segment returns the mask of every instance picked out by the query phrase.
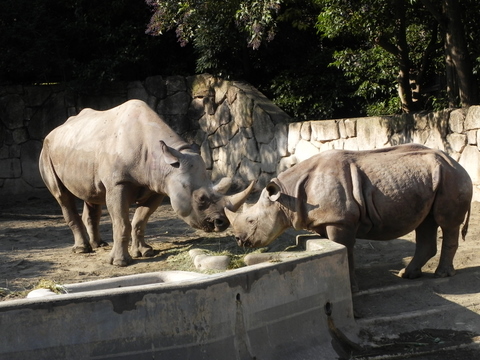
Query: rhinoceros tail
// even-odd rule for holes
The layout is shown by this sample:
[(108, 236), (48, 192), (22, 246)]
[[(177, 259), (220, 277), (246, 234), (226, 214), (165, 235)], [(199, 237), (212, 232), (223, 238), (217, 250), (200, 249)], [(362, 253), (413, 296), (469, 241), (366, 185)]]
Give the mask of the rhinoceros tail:
[(469, 207), (469, 210), (468, 210), (466, 219), (461, 231), (462, 238), (465, 242), (465, 238), (467, 234), (468, 230), (469, 221), (471, 209), (471, 207)]

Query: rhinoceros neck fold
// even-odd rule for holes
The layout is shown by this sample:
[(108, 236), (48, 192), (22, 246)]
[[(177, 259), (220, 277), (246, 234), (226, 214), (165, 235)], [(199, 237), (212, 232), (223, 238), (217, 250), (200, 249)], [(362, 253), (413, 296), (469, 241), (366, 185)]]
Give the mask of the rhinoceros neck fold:
[(303, 229), (304, 223), (303, 225), (302, 216), (299, 216), (298, 211), (300, 207), (299, 200), (296, 196), (295, 191), (295, 186), (292, 190), (290, 186), (287, 186), (283, 183), (277, 178), (271, 180), (274, 182), (280, 187), (281, 191), (281, 195), (278, 201), (279, 206), (280, 210), (285, 214), (285, 218), (289, 223), (288, 225), (297, 229)]
[(153, 191), (160, 194), (164, 194), (168, 195), (167, 190), (165, 186), (167, 177), (169, 172), (166, 165), (158, 155), (154, 152), (149, 151), (144, 154), (145, 161), (145, 165), (147, 177), (145, 180), (147, 187)]

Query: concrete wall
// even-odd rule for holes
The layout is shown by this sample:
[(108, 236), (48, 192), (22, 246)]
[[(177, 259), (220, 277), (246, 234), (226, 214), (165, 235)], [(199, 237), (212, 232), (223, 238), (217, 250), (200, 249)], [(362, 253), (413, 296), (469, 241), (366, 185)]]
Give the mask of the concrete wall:
[(418, 143), (433, 148), (443, 150), (464, 166), (470, 175), (474, 184), (474, 201), (480, 201), (480, 106), (473, 106), (468, 109), (448, 109), (433, 113), (423, 113), (407, 115), (315, 121), (289, 124), (288, 133), (288, 151), (290, 155), (282, 160), (294, 164), (322, 151), (332, 149), (366, 150), (391, 146), (407, 143)]
[(349, 149), (358, 150), (385, 147), (404, 143), (415, 142), (446, 151), (466, 168), (475, 184), (475, 191), (480, 185), (480, 107), (476, 106), (466, 109), (448, 109), (440, 112), (393, 116), (313, 121), (290, 123), (291, 119), (263, 95), (248, 84), (221, 80), (208, 75), (199, 75), (185, 78), (178, 76), (163, 78), (159, 76), (140, 81), (117, 84), (101, 94), (83, 95), (74, 92), (65, 85), (41, 86), (17, 86), (0, 88), (0, 196), (23, 194), (45, 188), (38, 172), (37, 161), (43, 139), (49, 131), (86, 107), (102, 110), (110, 108), (132, 98), (143, 99), (153, 108), (184, 138), (201, 146), (202, 154), (214, 181), (224, 176), (231, 176), (238, 187), (244, 187), (251, 179), (258, 179), (261, 187), (278, 173), (316, 153), (328, 149)]
[(288, 360), (303, 359), (336, 359), (344, 355), (342, 347), (358, 341), (358, 328), (355, 324), (348, 275), (347, 253), (344, 247), (327, 240), (320, 240), (323, 250), (312, 252), (300, 252), (296, 258), (275, 263), (265, 263), (182, 282), (152, 284), (53, 296), (45, 298), (14, 300), (0, 303), (0, 359), (170, 359), (238, 359)]

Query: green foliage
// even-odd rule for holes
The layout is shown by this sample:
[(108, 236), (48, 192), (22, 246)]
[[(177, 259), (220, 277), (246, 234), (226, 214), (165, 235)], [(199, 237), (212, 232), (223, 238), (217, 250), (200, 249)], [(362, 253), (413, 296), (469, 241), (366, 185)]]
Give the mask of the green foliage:
[[(400, 64), (406, 69), (413, 88), (420, 92), (415, 97), (417, 109), (437, 109), (447, 106), (445, 54), (442, 33), (442, 25), (430, 10), (441, 11), (441, 3), (428, 0), (394, 1), (378, 0), (230, 0), (184, 0), (174, 1), (152, 0), (113, 0), (109, 2), (82, 0), (63, 2), (48, 0), (32, 3), (25, 0), (3, 0), (0, 15), (0, 83), (46, 83), (66, 81), (86, 91), (113, 81), (141, 79), (154, 75), (187, 75), (200, 72), (208, 72), (227, 79), (245, 80), (256, 86), (297, 120), (393, 113), (402, 111), (403, 103), (399, 102)], [(475, 0), (456, 0), (463, 15), (468, 52), (473, 60), (473, 76), (478, 84), (480, 68), (480, 3)]]
[[(402, 111), (402, 104), (398, 98), (398, 88), (404, 86), (399, 75), (401, 70), (407, 73), (411, 84), (416, 84), (420, 90), (437, 80), (438, 74), (444, 72), (443, 55), (441, 51), (441, 41), (436, 37), (438, 25), (431, 15), (416, 0), (409, 3), (390, 2), (383, 0), (369, 1), (317, 0), (322, 7), (315, 26), (321, 36), (332, 39), (351, 37), (357, 41), (350, 41), (335, 53), (335, 60), (332, 64), (343, 71), (351, 84), (356, 87), (355, 94), (367, 100), (367, 114), (392, 113)], [(415, 106), (423, 107), (433, 95), (417, 95), (410, 94), (416, 97)], [(403, 92), (411, 92), (412, 88), (403, 88)], [(432, 46), (427, 48), (430, 42)]]
[[(192, 42), (196, 52), (196, 72), (206, 71), (225, 78), (245, 79), (257, 87), (297, 120), (312, 119), (323, 119), (333, 116), (346, 106), (344, 100), (349, 100), (342, 92), (348, 87), (339, 71), (329, 67), (332, 51), (325, 49), (321, 39), (316, 33), (314, 26), (319, 9), (314, 3), (297, 0), (238, 0), (227, 2), (216, 0), (197, 1), (192, 0), (180, 2), (146, 1), (155, 10), (149, 26), (149, 33), (158, 35), (170, 30), (175, 30), (181, 46)], [(349, 104), (348, 109), (356, 109)]]
[(312, 5), (307, 8), (303, 2), (299, 1), (298, 5), (292, 2), (288, 4), (292, 7), (283, 8), (278, 17), (278, 32), (275, 39), (264, 48), (258, 50), (258, 61), (262, 70), (262, 74), (256, 73), (251, 81), (263, 92), (297, 121), (309, 119), (326, 119), (335, 117), (363, 115), (358, 97), (352, 93), (352, 87), (347, 82), (341, 71), (328, 65), (333, 61), (333, 44), (317, 35), (314, 26), (319, 9)]
[(263, 0), (261, 1), (246, 1), (239, 3), (240, 7), (235, 16), (237, 23), (247, 35), (247, 39), (248, 45), (257, 50), (265, 39), (268, 41), (272, 40), (276, 32), (276, 22), (274, 15), (280, 8), (281, 1), (273, 0)]
[(297, 121), (303, 121), (311, 119), (328, 119), (336, 116), (335, 111), (345, 105), (345, 98), (341, 91), (342, 87), (338, 87), (337, 74), (333, 71), (327, 71), (323, 74), (315, 74), (307, 72), (306, 68), (299, 70), (286, 70), (274, 78), (270, 84), (270, 93), (273, 101)]
[(366, 114), (371, 115), (381, 115), (397, 113), (401, 110), (401, 105), (397, 98), (397, 89), (395, 75), (390, 69), (395, 68), (395, 58), (380, 47), (372, 47), (366, 46), (363, 48), (359, 48), (355, 50), (349, 48), (334, 52), (334, 60), (330, 65), (342, 70), (351, 85), (355, 88), (354, 95), (366, 100), (367, 106)]
[(280, 1), (271, 0), (249, 1), (234, 0), (226, 2), (222, 0), (190, 0), (178, 2), (148, 0), (146, 1), (153, 9), (153, 14), (147, 32), (152, 35), (161, 35), (167, 31), (174, 30), (181, 46), (185, 46), (189, 43), (193, 44), (197, 55), (196, 68), (198, 72), (208, 71), (218, 75), (228, 77), (232, 72), (233, 64), (242, 69), (245, 45), (257, 50), (263, 41), (270, 41), (274, 36), (276, 24), (273, 14), (278, 10)]
[(396, 97), (390, 97), (383, 100), (378, 100), (373, 102), (366, 105), (366, 116), (378, 116), (396, 114), (400, 113), (399, 109), (401, 108), (400, 98)]

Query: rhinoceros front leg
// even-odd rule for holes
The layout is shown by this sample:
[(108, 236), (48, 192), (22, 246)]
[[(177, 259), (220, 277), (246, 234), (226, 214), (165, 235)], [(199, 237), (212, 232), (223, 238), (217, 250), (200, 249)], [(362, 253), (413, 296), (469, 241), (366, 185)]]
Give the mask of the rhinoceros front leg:
[(126, 266), (133, 260), (128, 252), (128, 247), (130, 239), (131, 229), (132, 228), (129, 219), (129, 207), (132, 197), (131, 193), (127, 185), (118, 185), (106, 193), (106, 204), (112, 220), (113, 234), (113, 246), (110, 255), (110, 263), (117, 266)]
[(90, 244), (92, 248), (96, 248), (106, 246), (108, 246), (108, 242), (102, 241), (100, 234), (99, 228), (100, 220), (102, 212), (102, 206), (98, 204), (91, 204), (84, 201), (84, 204), (82, 216), (82, 220), (86, 228), (88, 235), (90, 239)]
[(425, 265), (427, 261), (435, 255), (437, 251), (437, 246), (436, 242), (438, 225), (430, 214), (417, 228), (415, 231), (416, 246), (414, 255), (411, 261), (406, 268), (400, 271), (399, 275), (404, 278), (413, 279), (420, 277), (422, 274), (421, 268)]
[(133, 257), (150, 257), (154, 255), (154, 252), (151, 246), (147, 245), (144, 240), (145, 230), (148, 220), (151, 215), (158, 207), (161, 203), (165, 195), (156, 194), (153, 195), (144, 202), (138, 205), (132, 221), (132, 243), (130, 249), (130, 251)]
[(338, 225), (330, 225), (326, 227), (326, 232), (328, 239), (340, 244), (344, 245), (347, 249), (349, 271), (350, 277), (350, 283), (352, 292), (358, 292), (359, 289), (355, 273), (355, 268), (354, 255), (353, 251), (356, 240), (356, 231), (352, 229)]

